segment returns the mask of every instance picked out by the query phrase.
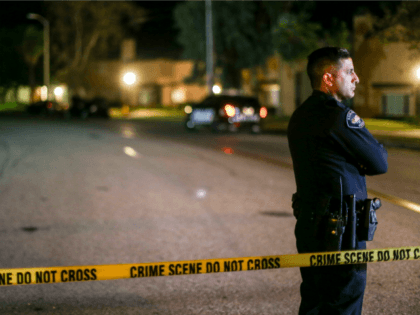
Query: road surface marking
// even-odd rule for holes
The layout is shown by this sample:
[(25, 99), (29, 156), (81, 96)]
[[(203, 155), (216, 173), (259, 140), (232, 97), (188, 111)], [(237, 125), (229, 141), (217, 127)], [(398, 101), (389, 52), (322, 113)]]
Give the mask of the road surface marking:
[[(368, 194), (372, 194), (376, 197), (379, 197), (389, 202), (401, 207), (420, 213), (420, 204), (415, 203), (398, 197), (379, 192), (371, 189), (367, 189)], [(239, 151), (235, 148), (235, 154), (237, 155), (246, 157), (280, 166), (289, 169), (293, 169), (293, 165), (287, 162), (278, 160), (276, 159), (253, 153)]]
[(394, 204), (405, 208), (416, 212), (420, 213), (420, 205), (416, 203), (408, 201), (398, 197), (386, 194), (370, 189), (368, 189), (368, 193), (374, 195), (375, 197), (379, 197), (388, 201)]

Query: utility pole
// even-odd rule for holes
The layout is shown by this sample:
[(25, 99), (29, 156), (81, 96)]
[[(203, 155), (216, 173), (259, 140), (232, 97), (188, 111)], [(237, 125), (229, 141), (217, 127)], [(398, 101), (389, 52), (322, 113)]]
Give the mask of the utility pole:
[(44, 84), (47, 88), (47, 100), (49, 97), (49, 93), (50, 93), (49, 89), (50, 83), (50, 54), (49, 56), (50, 50), (50, 40), (49, 21), (41, 15), (33, 13), (29, 13), (26, 18), (30, 19), (37, 20), (43, 24), (43, 28), (44, 50)]
[(210, 95), (214, 92), (212, 90), (214, 82), (214, 67), (213, 63), (214, 59), (213, 54), (213, 39), (212, 16), (212, 0), (205, 0), (206, 27), (206, 80), (207, 88)]

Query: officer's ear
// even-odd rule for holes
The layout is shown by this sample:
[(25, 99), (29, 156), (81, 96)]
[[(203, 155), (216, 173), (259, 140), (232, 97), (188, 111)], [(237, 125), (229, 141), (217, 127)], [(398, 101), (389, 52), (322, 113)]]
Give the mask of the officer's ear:
[(333, 86), (334, 80), (334, 78), (332, 74), (327, 72), (326, 74), (325, 72), (322, 78), (324, 82), (327, 86)]

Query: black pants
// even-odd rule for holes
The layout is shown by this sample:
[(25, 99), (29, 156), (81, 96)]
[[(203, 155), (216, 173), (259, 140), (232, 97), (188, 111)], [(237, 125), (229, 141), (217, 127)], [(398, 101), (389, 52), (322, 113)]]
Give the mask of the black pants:
[[(362, 311), (363, 298), (366, 285), (366, 264), (330, 266), (300, 268), (302, 279), (302, 283), (300, 288), (301, 298), (301, 304), (299, 310), (299, 315), (306, 315), (325, 314), (332, 315), (336, 314), (345, 315), (360, 315)], [(325, 251), (325, 245), (322, 239), (313, 237), (313, 224), (308, 218), (299, 218), (296, 224), (295, 233), (297, 244), (297, 249), (299, 253), (321, 252)], [(366, 249), (366, 242), (357, 242), (357, 249)], [(347, 230), (343, 236), (345, 240), (347, 235)], [(342, 250), (347, 250), (344, 246)]]

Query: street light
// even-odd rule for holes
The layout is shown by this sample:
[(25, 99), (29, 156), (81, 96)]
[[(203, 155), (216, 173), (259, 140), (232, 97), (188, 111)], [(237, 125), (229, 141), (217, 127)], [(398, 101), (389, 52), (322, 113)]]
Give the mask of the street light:
[(49, 89), (50, 81), (50, 58), (49, 53), (50, 49), (49, 48), (50, 44), (49, 31), (49, 21), (42, 16), (38, 14), (32, 13), (30, 13), (26, 15), (28, 19), (36, 20), (42, 23), (43, 24), (43, 28), (44, 34), (43, 33), (44, 45), (44, 84), (47, 88), (47, 100), (48, 98)]
[(128, 116), (129, 112), (129, 104), (131, 103), (130, 97), (132, 100), (132, 87), (137, 81), (137, 77), (135, 73), (131, 72), (127, 72), (123, 75), (122, 79), (126, 86), (123, 90), (123, 101), (124, 103), (122, 107), (122, 113), (124, 116)]
[(123, 77), (123, 79), (124, 83), (125, 83), (130, 86), (131, 85), (133, 85), (136, 81), (136, 75), (132, 72), (127, 72)]
[(415, 115), (420, 115), (420, 97), (419, 93), (420, 77), (420, 66), (416, 71), (416, 78), (417, 78), (415, 86)]

